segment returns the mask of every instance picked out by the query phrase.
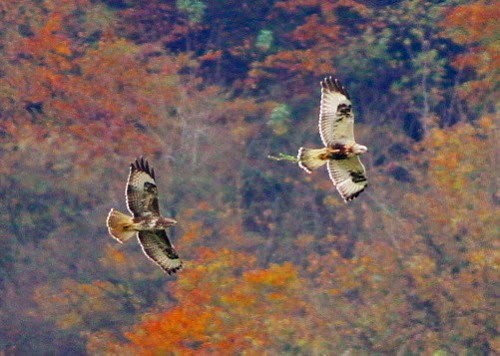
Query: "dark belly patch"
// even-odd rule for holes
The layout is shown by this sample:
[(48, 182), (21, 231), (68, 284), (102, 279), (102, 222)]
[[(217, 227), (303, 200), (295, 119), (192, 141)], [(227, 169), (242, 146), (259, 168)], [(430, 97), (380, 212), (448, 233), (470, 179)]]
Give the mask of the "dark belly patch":
[(339, 152), (337, 153), (330, 153), (329, 155), (329, 159), (338, 160), (343, 160), (348, 158), (348, 156), (346, 152)]
[(327, 158), (333, 160), (343, 160), (349, 158), (349, 156), (350, 148), (340, 144), (337, 144), (330, 147), (327, 154)]

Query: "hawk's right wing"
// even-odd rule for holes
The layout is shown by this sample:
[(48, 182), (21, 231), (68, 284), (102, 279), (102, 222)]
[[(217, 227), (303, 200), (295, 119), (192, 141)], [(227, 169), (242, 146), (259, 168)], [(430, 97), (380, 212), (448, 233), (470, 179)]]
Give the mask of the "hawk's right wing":
[(331, 77), (326, 77), (321, 82), (322, 92), (320, 105), (319, 128), (321, 138), (325, 146), (331, 147), (337, 144), (347, 145), (351, 145), (355, 143), (354, 136), (354, 116), (352, 112), (352, 105), (347, 90), (340, 84), (339, 80)]
[(327, 164), (330, 177), (335, 187), (336, 187), (340, 194), (346, 202), (355, 198), (367, 187), (367, 181), (365, 168), (361, 162), (358, 156), (355, 156), (350, 158), (341, 160), (329, 160)]
[(136, 217), (156, 215), (159, 215), (158, 192), (155, 180), (155, 176), (154, 169), (150, 168), (148, 162), (142, 157), (130, 165), (130, 172), (127, 184), (126, 193), (126, 200), (129, 211)]
[(182, 268), (182, 263), (172, 244), (170, 242), (165, 230), (157, 230), (155, 231), (140, 231), (138, 234), (138, 238), (143, 250), (147, 257), (160, 266), (163, 270), (169, 274), (173, 273)]

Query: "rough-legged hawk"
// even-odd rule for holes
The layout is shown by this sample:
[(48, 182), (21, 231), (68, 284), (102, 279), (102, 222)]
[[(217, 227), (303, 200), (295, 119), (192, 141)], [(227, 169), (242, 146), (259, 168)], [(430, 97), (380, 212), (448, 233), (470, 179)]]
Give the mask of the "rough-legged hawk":
[(170, 242), (165, 229), (178, 223), (173, 219), (163, 217), (160, 215), (158, 199), (158, 192), (155, 180), (155, 174), (154, 169), (150, 168), (148, 162), (141, 157), (131, 164), (129, 176), (126, 189), (126, 200), (128, 209), (133, 215), (133, 217), (122, 213), (112, 208), (107, 219), (107, 224), (108, 230), (112, 237), (121, 243), (137, 235), (140, 244), (146, 256), (158, 265), (169, 274), (173, 273), (182, 268), (182, 263), (173, 246)]
[(299, 166), (309, 173), (313, 170), (320, 167), (326, 163), (330, 178), (344, 200), (346, 202), (355, 198), (367, 187), (366, 171), (358, 156), (366, 152), (368, 147), (356, 143), (354, 137), (354, 116), (352, 112), (352, 107), (349, 95), (347, 91), (338, 80), (328, 77), (321, 81), (322, 91), (319, 120), (319, 130), (321, 138), (325, 147), (320, 149), (311, 149), (300, 147), (297, 158)]

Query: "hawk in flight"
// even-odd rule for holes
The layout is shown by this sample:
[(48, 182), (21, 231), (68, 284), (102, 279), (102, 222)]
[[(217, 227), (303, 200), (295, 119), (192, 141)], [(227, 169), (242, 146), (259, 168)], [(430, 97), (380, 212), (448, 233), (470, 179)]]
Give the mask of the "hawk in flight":
[(354, 199), (367, 187), (366, 171), (358, 156), (367, 151), (367, 147), (356, 143), (354, 137), (354, 116), (352, 110), (352, 106), (348, 92), (340, 83), (338, 79), (327, 77), (321, 81), (322, 93), (321, 97), (319, 121), (319, 130), (322, 141), (325, 147), (320, 149), (311, 149), (300, 147), (297, 158), (299, 166), (309, 173), (313, 170), (320, 167), (326, 163), (330, 178), (345, 202)]
[(130, 216), (113, 209), (110, 212), (107, 219), (107, 225), (110, 235), (121, 243), (137, 235), (140, 244), (146, 256), (162, 268), (166, 273), (171, 274), (182, 268), (182, 263), (167, 235), (165, 229), (178, 223), (173, 219), (160, 216), (158, 197), (158, 192), (155, 180), (155, 174), (154, 169), (150, 168), (148, 162), (141, 157), (131, 164), (130, 171), (126, 188), (126, 200), (128, 209), (134, 216)]

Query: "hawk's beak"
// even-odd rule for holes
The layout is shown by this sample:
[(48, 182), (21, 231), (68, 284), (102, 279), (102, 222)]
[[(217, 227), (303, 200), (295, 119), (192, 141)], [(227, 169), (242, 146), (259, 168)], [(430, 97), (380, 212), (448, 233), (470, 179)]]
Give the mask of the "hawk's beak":
[(166, 223), (167, 223), (168, 226), (172, 226), (177, 224), (177, 221), (173, 219), (169, 218), (164, 218)]

